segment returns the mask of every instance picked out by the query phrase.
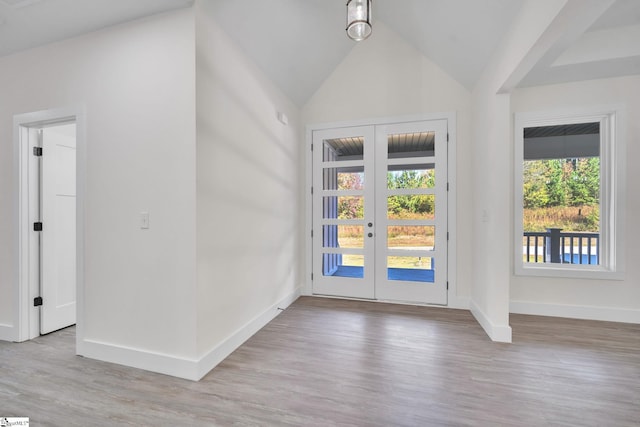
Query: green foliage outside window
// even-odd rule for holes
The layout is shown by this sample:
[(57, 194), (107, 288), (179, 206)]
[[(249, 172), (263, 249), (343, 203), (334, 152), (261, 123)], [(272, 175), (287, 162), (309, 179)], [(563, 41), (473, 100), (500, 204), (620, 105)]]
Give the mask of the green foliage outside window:
[(536, 160), (525, 161), (523, 165), (523, 199), (524, 211), (523, 223), (525, 231), (544, 231), (548, 228), (559, 228), (565, 231), (584, 231), (597, 232), (599, 228), (600, 160), (597, 156), (592, 158)]
[(524, 162), (524, 182), (523, 191), (525, 208), (537, 208), (559, 206), (568, 206), (595, 205), (599, 204), (600, 180), (600, 165), (599, 158), (566, 159), (534, 160)]
[[(397, 217), (408, 217), (412, 214), (433, 214), (435, 202), (433, 195), (397, 195), (388, 197), (388, 209), (389, 213)], [(432, 188), (435, 186), (435, 172), (432, 170), (418, 171), (420, 170), (403, 170), (395, 172), (388, 172), (387, 179), (388, 189), (409, 189)]]

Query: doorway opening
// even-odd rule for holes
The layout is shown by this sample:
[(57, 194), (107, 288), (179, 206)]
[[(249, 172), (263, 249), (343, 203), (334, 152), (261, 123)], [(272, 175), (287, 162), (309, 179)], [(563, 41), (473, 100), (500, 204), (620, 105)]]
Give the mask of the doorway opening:
[(18, 218), (19, 278), (16, 292), (15, 341), (23, 341), (80, 323), (80, 303), (82, 268), (83, 217), (81, 206), (82, 194), (80, 190), (78, 151), (82, 151), (83, 117), (76, 109), (62, 109), (23, 114), (14, 117), (14, 123), (18, 177)]
[(312, 131), (312, 294), (425, 304), (447, 305), (448, 212), (448, 127), (447, 120), (427, 120), (412, 122), (333, 128)]

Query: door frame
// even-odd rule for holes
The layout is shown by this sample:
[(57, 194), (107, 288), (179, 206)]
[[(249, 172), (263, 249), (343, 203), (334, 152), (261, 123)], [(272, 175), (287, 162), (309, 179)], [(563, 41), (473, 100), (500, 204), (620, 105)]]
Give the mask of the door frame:
[(76, 353), (80, 355), (80, 348), (83, 338), (84, 304), (84, 262), (85, 218), (84, 214), (86, 173), (86, 123), (85, 108), (80, 105), (13, 115), (14, 162), (16, 175), (15, 210), (14, 247), (17, 251), (18, 265), (14, 287), (14, 313), (13, 324), (14, 332), (13, 341), (20, 342), (31, 339), (39, 335), (39, 319), (38, 310), (34, 309), (29, 280), (30, 259), (29, 248), (30, 231), (29, 208), (29, 160), (32, 155), (29, 151), (29, 143), (35, 132), (28, 132), (31, 129), (74, 121), (76, 125), (76, 326)]
[[(456, 261), (457, 246), (456, 229), (456, 197), (457, 193), (456, 176), (456, 133), (457, 125), (455, 112), (438, 113), (354, 120), (307, 125), (305, 143), (305, 212), (304, 230), (305, 240), (305, 274), (303, 284), (302, 295), (313, 295), (312, 281), (313, 263), (313, 241), (311, 236), (312, 224), (312, 194), (311, 190), (313, 183), (313, 154), (311, 147), (313, 140), (313, 132), (321, 130), (362, 126), (388, 125), (401, 123), (438, 120), (447, 120), (448, 135), (447, 167), (449, 188), (447, 200), (447, 221), (449, 234), (447, 263), (448, 299), (447, 307), (456, 308), (467, 308), (463, 300), (457, 298)], [(370, 300), (380, 302), (386, 302), (383, 300)]]

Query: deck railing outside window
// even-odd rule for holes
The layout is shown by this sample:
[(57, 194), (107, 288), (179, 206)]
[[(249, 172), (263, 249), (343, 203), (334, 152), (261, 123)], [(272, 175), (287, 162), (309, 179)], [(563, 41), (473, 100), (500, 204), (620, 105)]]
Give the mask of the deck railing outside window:
[(583, 264), (598, 265), (600, 258), (600, 250), (599, 233), (571, 232), (563, 232), (557, 228), (552, 228), (544, 232), (524, 232), (523, 244), (524, 242), (523, 253), (524, 262), (531, 263), (560, 263)]

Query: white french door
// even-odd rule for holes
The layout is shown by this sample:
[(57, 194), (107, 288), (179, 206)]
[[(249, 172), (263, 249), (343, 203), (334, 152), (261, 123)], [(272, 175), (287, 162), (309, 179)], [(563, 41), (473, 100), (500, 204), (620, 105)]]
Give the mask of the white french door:
[(447, 120), (425, 121), (321, 130), (313, 132), (313, 246), (313, 294), (447, 305)]
[(373, 127), (367, 126), (314, 131), (313, 136), (313, 270), (313, 292), (319, 294), (371, 299), (375, 298), (374, 284), (374, 254), (373, 223), (375, 219), (374, 208), (374, 158), (375, 136)]

